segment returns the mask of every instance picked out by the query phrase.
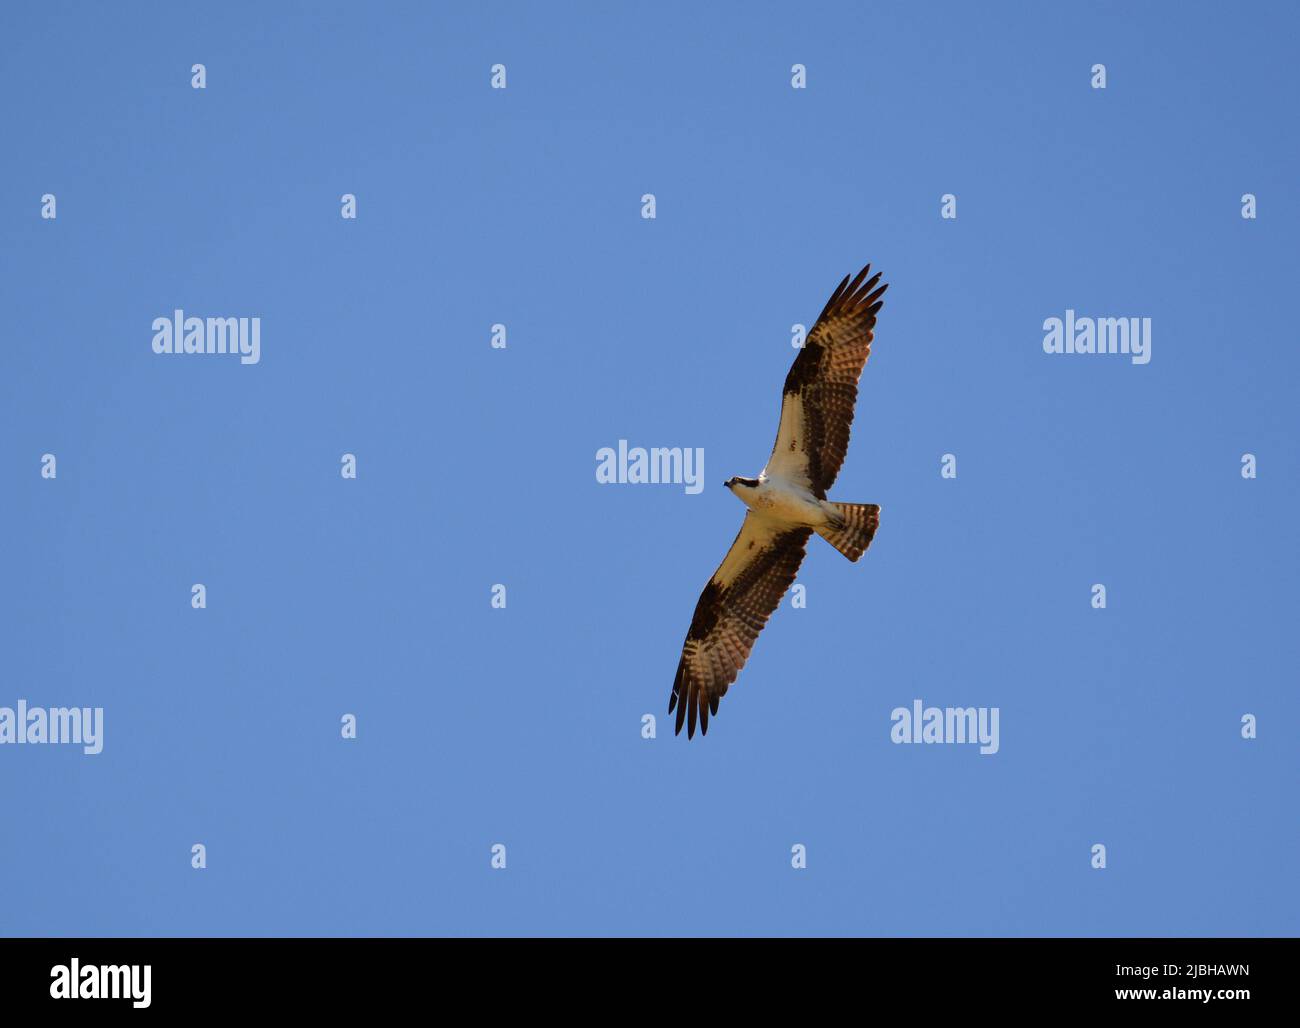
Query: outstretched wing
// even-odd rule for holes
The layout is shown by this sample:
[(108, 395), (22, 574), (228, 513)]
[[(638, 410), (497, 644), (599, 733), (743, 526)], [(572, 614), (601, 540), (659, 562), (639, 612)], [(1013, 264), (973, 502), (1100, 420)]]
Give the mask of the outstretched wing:
[(838, 474), (846, 453), (857, 395), (857, 383), (870, 352), (875, 322), (887, 285), (878, 285), (880, 272), (868, 279), (869, 264), (850, 282), (846, 275), (825, 306), (788, 373), (783, 390), (781, 418), (776, 442), (765, 473), (804, 485), (822, 500)]
[(669, 713), (676, 709), (676, 732), (680, 734), (684, 721), (688, 724), (688, 739), (693, 737), (698, 716), (702, 733), (707, 733), (709, 715), (716, 714), (719, 701), (744, 665), (759, 633), (796, 576), (812, 529), (786, 527), (748, 512), (742, 527), (725, 558), (703, 590), (686, 637), (669, 702)]

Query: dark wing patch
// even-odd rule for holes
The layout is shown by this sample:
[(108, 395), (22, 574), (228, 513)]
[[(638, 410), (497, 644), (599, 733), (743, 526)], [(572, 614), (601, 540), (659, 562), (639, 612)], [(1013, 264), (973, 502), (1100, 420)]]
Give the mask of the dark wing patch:
[[(806, 472), (812, 492), (823, 500), (841, 468), (847, 449), (857, 396), (857, 383), (870, 352), (875, 322), (888, 285), (879, 285), (880, 272), (868, 278), (869, 264), (850, 282), (847, 275), (828, 301), (788, 373), (783, 390), (784, 397), (795, 396), (800, 401), (790, 416), (802, 415), (802, 425), (789, 433), (798, 440), (807, 463)], [(777, 451), (783, 435), (779, 428)]]
[(687, 724), (688, 739), (693, 737), (698, 717), (702, 733), (707, 733), (709, 715), (717, 713), (719, 701), (743, 667), (757, 637), (797, 574), (812, 529), (776, 527), (750, 513), (721, 566), (703, 589), (686, 638), (670, 697), (669, 712), (676, 710), (676, 734)]

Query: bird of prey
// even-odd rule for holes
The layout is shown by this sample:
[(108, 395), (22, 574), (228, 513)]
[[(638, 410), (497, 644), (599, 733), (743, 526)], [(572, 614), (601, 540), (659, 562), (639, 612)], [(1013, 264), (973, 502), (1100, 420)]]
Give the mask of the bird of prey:
[(757, 478), (732, 477), (724, 485), (748, 507), (739, 535), (700, 595), (684, 644), (669, 701), (669, 712), (676, 710), (676, 734), (686, 723), (688, 738), (693, 738), (697, 722), (706, 734), (710, 717), (744, 665), (756, 639), (797, 574), (809, 538), (814, 531), (855, 563), (871, 542), (878, 524), (879, 505), (832, 502), (826, 498), (845, 457), (861, 373), (870, 352), (874, 327), (886, 288), (867, 266), (851, 281), (847, 275), (831, 296), (785, 379), (777, 438), (766, 467)]

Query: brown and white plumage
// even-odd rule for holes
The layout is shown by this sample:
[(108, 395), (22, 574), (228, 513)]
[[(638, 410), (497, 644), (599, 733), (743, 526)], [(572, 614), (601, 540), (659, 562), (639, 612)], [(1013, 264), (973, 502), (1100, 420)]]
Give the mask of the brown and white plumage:
[(869, 264), (851, 281), (847, 275), (832, 295), (796, 357), (785, 380), (779, 429), (766, 472), (804, 483), (817, 496), (824, 499), (845, 458), (855, 411), (858, 381), (870, 352), (874, 326), (888, 285), (879, 285), (880, 272), (868, 279)]
[(719, 701), (744, 665), (759, 633), (798, 572), (812, 528), (787, 528), (749, 512), (725, 559), (701, 593), (683, 648), (669, 704), (670, 713), (677, 707), (676, 732), (680, 732), (685, 718), (688, 724), (688, 738), (693, 736), (698, 712), (702, 732), (707, 732), (709, 715), (716, 714)]
[(683, 647), (668, 707), (676, 713), (676, 732), (686, 725), (689, 739), (698, 723), (706, 734), (709, 719), (746, 662), (757, 637), (797, 574), (810, 535), (816, 531), (855, 562), (873, 539), (880, 511), (877, 505), (832, 503), (825, 498), (845, 458), (857, 395), (857, 383), (870, 351), (873, 330), (886, 285), (879, 285), (880, 273), (868, 279), (869, 265), (851, 280), (846, 276), (827, 303), (786, 377), (776, 444), (759, 479), (731, 479), (727, 484), (749, 508), (737, 538), (700, 596)]

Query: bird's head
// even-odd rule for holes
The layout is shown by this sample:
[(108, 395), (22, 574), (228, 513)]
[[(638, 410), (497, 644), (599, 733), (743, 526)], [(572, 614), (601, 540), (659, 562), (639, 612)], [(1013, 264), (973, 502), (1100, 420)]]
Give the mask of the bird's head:
[(757, 488), (760, 480), (740, 477), (733, 477), (724, 482), (724, 486), (735, 493), (740, 489), (751, 490)]

